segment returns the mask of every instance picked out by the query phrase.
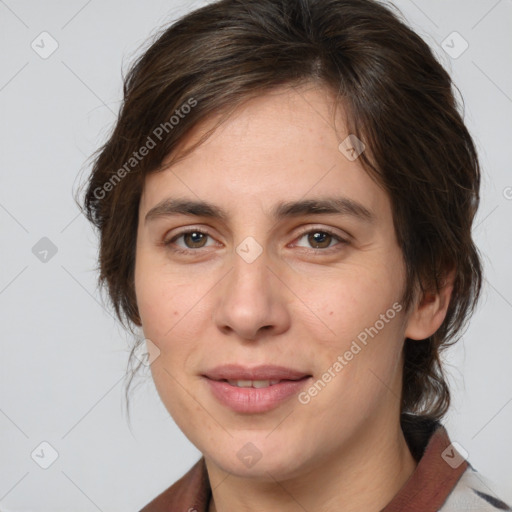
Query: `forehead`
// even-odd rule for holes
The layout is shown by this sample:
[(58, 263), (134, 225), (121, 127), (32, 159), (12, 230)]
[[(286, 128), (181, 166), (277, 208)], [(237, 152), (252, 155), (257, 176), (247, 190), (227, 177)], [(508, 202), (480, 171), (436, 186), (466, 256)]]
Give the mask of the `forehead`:
[[(171, 163), (165, 170), (147, 175), (140, 210), (147, 211), (169, 195), (206, 200), (230, 207), (250, 208), (256, 205), (270, 211), (273, 205), (279, 202), (330, 195), (342, 195), (364, 204), (368, 209), (376, 212), (389, 208), (387, 195), (368, 175), (358, 159), (349, 159), (340, 144), (349, 136), (346, 126), (343, 105), (335, 105), (333, 94), (327, 88), (316, 86), (305, 86), (298, 88), (284, 87), (249, 100), (236, 109), (213, 133), (210, 137), (182, 160), (172, 164), (173, 154), (168, 159)], [(201, 121), (181, 142), (179, 149), (186, 149), (199, 140), (219, 120), (218, 116)]]

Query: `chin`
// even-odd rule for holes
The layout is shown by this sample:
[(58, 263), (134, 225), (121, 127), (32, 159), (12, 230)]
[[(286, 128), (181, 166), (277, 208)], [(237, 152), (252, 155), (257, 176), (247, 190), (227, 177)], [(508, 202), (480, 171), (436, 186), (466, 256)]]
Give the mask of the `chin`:
[[(299, 450), (294, 451), (292, 446), (286, 446), (283, 439), (276, 436), (272, 443), (267, 437), (268, 433), (257, 435), (251, 434), (227, 441), (227, 445), (220, 450), (209, 450), (203, 452), (206, 460), (218, 467), (223, 471), (242, 478), (251, 478), (271, 482), (291, 478), (300, 473), (300, 468), (306, 464), (305, 453)], [(295, 448), (299, 447), (301, 443), (294, 443)]]

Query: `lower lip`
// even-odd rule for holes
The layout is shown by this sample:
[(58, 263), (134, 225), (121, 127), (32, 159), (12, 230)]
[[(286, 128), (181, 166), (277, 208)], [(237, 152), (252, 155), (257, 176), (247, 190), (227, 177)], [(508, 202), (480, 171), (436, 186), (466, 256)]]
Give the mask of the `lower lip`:
[(259, 413), (268, 411), (274, 409), (292, 396), (298, 394), (305, 385), (309, 381), (310, 377), (305, 377), (299, 380), (291, 381), (284, 380), (277, 384), (263, 388), (244, 388), (233, 386), (225, 381), (217, 381), (207, 378), (206, 379), (213, 394), (220, 403), (239, 413)]

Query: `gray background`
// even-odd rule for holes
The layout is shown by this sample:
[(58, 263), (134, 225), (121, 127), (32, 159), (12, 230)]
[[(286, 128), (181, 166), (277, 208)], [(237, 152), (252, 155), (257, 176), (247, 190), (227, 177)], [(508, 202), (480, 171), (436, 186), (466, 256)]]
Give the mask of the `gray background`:
[[(0, 365), (0, 509), (4, 511), (136, 511), (184, 473), (200, 455), (177, 428), (158, 398), (148, 371), (143, 373), (132, 399), (132, 425), (128, 426), (123, 398), (125, 369), (131, 340), (104, 305), (96, 287), (96, 236), (73, 202), (72, 193), (82, 183), (89, 168), (85, 160), (104, 141), (114, 121), (121, 97), (121, 73), (140, 51), (142, 43), (162, 25), (203, 2), (98, 0), (46, 1), (0, 0), (1, 65), (0, 70), (1, 145), (0, 221), (2, 238), (0, 268), (0, 307), (2, 318)], [(510, 320), (512, 316), (511, 226), (512, 210), (511, 138), (512, 98), (512, 2), (508, 0), (449, 1), (403, 0), (396, 2), (412, 26), (428, 41), (451, 72), (465, 100), (465, 119), (477, 143), (484, 171), (483, 198), (474, 234), (484, 259), (486, 278), (481, 305), (462, 341), (447, 354), (447, 368), (454, 395), (453, 406), (445, 422), (451, 437), (467, 450), (471, 463), (492, 482), (492, 490), (512, 503), (512, 396)], [(46, 440), (59, 455), (47, 470), (39, 465), (51, 462), (51, 448), (39, 445)], [(465, 42), (452, 33), (456, 30), (470, 46), (459, 56)], [(52, 49), (52, 44), (59, 44), (54, 54), (39, 56)]]

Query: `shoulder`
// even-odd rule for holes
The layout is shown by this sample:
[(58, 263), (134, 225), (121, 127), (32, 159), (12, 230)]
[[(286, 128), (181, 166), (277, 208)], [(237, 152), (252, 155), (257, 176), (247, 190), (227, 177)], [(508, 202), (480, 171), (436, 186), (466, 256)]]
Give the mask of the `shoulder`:
[(512, 508), (497, 497), (492, 490), (492, 483), (468, 464), (467, 468), (460, 478), (440, 510), (440, 512), (478, 511), (479, 512), (512, 511)]
[(209, 483), (204, 457), (202, 457), (186, 474), (142, 508), (139, 512), (171, 512), (175, 511), (186, 512), (202, 512), (206, 510), (210, 498), (211, 490)]

